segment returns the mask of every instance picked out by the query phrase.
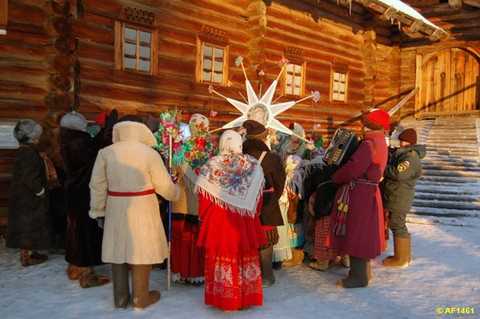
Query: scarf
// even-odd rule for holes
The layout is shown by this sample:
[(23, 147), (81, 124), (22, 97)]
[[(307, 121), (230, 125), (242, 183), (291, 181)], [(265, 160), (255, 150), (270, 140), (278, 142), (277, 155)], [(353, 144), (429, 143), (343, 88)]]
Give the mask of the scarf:
[(199, 169), (199, 174), (196, 180), (195, 187), (196, 191), (207, 197), (218, 205), (225, 207), (234, 212), (251, 217), (255, 216), (257, 206), (262, 194), (262, 190), (264, 185), (264, 177), (262, 168), (256, 159), (248, 155), (237, 153), (224, 153), (210, 159), (206, 164)]

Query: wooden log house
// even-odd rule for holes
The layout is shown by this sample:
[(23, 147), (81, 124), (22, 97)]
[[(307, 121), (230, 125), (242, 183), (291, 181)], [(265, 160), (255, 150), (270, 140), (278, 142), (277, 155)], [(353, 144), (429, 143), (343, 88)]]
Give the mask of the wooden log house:
[[(176, 107), (186, 113), (200, 112), (210, 117), (214, 127), (238, 116), (234, 107), (208, 92), (210, 83), (223, 94), (240, 99), (245, 95), (243, 71), (233, 62), (237, 56), (243, 56), (248, 76), (258, 91), (264, 90), (278, 74), (281, 60), (289, 61), (275, 98), (279, 101), (298, 99), (316, 89), (322, 94), (318, 104), (308, 101), (299, 104), (279, 117), (284, 123), (298, 121), (308, 129), (330, 134), (335, 126), (361, 110), (374, 106), (390, 108), (411, 89), (418, 87), (417, 96), (398, 112), (403, 116), (439, 116), (445, 114), (476, 114), (479, 106), (478, 60), (480, 55), (480, 36), (477, 19), (480, 15), (479, 1), (444, 1), (440, 0), (406, 1), (449, 33), (376, 0), (173, 0), (169, 1), (149, 0), (0, 0), (0, 124), (9, 125), (19, 118), (33, 118), (39, 120), (52, 111), (67, 111), (74, 108), (92, 118), (99, 112), (116, 108), (120, 113), (153, 114)], [(0, 146), (0, 216), (5, 215), (9, 177), (14, 151)]]

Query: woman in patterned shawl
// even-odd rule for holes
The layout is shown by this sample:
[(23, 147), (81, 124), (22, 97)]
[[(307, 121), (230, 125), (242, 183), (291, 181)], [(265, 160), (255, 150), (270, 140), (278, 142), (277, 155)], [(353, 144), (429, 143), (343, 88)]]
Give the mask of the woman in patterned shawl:
[(261, 245), (267, 243), (261, 227), (259, 216), (264, 179), (262, 168), (258, 161), (251, 156), (242, 154), (242, 137), (237, 133), (230, 130), (224, 133), (220, 139), (220, 154), (212, 158), (201, 168), (196, 185), (196, 189), (199, 195), (199, 215), (201, 223), (198, 245), (205, 249), (205, 303), (227, 311), (243, 309), (252, 306), (261, 306), (263, 301), (261, 271), (258, 251)]

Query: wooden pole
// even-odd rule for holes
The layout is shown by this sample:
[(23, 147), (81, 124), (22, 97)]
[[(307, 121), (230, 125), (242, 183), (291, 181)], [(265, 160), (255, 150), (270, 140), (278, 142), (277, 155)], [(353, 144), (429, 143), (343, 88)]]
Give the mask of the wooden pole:
[[(168, 291), (171, 287), (171, 252), (172, 230), (172, 206), (171, 201), (169, 201), (168, 208), (168, 221), (169, 227), (168, 240), (168, 252), (167, 273), (167, 289)], [(171, 134), (169, 134), (169, 171), (171, 175), (172, 173), (172, 163), (173, 139)]]

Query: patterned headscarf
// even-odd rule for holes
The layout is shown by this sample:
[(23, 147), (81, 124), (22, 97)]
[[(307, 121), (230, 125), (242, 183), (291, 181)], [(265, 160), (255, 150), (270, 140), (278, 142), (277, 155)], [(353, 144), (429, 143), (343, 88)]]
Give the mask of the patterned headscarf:
[(20, 144), (30, 144), (38, 141), (43, 131), (42, 127), (36, 122), (30, 119), (20, 120), (16, 125), (14, 129), (14, 135)]
[(198, 192), (209, 198), (218, 205), (225, 207), (234, 212), (252, 217), (255, 216), (256, 208), (261, 197), (264, 183), (264, 177), (262, 168), (256, 159), (248, 155), (242, 154), (242, 138), (236, 131), (228, 130), (221, 135), (220, 142), (220, 155), (212, 157), (207, 163), (200, 168), (199, 175), (195, 185)]
[(201, 114), (197, 113), (196, 113), (191, 116), (189, 122), (190, 131), (193, 137), (194, 136), (204, 133), (207, 133), (209, 129), (209, 122), (208, 118)]
[(241, 154), (242, 152), (242, 138), (240, 134), (232, 130), (226, 130), (222, 135), (219, 142), (219, 146), (220, 154), (227, 154), (231, 153), (236, 154)]

